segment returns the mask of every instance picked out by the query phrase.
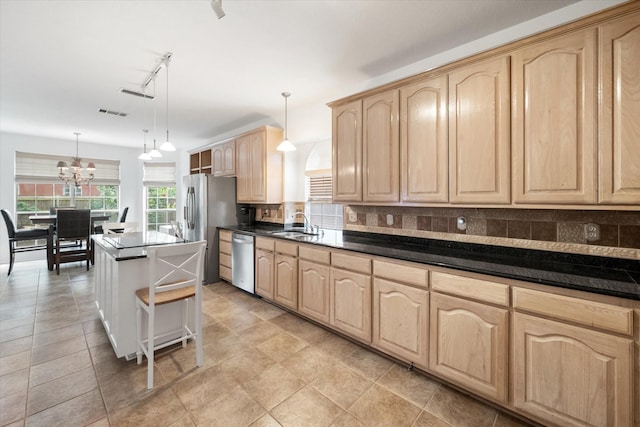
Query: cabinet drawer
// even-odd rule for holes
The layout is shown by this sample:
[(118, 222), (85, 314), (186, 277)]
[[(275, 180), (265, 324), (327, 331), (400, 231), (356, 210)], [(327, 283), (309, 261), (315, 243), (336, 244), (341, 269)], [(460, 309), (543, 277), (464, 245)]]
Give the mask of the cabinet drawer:
[(367, 257), (358, 256), (345, 253), (341, 252), (331, 252), (331, 262), (332, 266), (362, 273), (367, 274), (371, 274), (371, 259)]
[(231, 242), (224, 241), (220, 241), (219, 244), (219, 252), (222, 253), (231, 254)]
[(396, 263), (377, 260), (374, 260), (373, 265), (373, 272), (374, 276), (385, 278), (398, 282), (402, 282), (426, 288), (428, 285), (428, 269), (419, 266), (406, 263)]
[(438, 291), (499, 305), (505, 306), (509, 306), (509, 286), (502, 284), (489, 281), (450, 274), (438, 272), (431, 272), (431, 285), (433, 290)]
[(232, 238), (232, 232), (228, 230), (220, 230), (219, 235), (219, 239), (222, 241), (226, 241), (231, 242)]
[(292, 243), (279, 240), (275, 241), (275, 252), (292, 256), (296, 257), (298, 254), (298, 246), (296, 243)]
[(220, 277), (225, 280), (229, 282), (231, 282), (232, 278), (232, 272), (231, 268), (221, 265), (220, 264), (219, 275)]
[(330, 264), (330, 251), (322, 249), (308, 245), (300, 245), (298, 249), (299, 251), (299, 258), (304, 259), (310, 260), (319, 263), (326, 264)]
[(222, 266), (231, 267), (231, 257), (229, 254), (221, 253), (219, 257), (219, 264)]
[(274, 243), (275, 243), (274, 239), (272, 239), (261, 237), (256, 237), (255, 240), (255, 246), (257, 249), (261, 249), (273, 252), (274, 250)]
[(513, 288), (513, 295), (514, 307), (518, 310), (523, 310), (557, 319), (575, 322), (587, 326), (602, 329), (627, 335), (633, 335), (633, 310), (621, 307), (570, 297), (552, 294), (521, 288)]

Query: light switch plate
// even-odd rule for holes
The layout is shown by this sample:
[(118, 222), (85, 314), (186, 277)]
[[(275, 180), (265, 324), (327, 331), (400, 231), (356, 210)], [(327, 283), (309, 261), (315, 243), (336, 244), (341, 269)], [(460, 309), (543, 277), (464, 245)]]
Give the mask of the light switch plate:
[(393, 225), (394, 221), (393, 215), (391, 214), (387, 214), (386, 217), (386, 222), (389, 226)]

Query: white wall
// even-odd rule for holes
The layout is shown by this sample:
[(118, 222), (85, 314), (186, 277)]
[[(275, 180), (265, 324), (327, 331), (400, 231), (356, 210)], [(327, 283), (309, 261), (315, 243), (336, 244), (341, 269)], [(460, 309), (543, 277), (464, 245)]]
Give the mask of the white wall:
[[(75, 153), (75, 138), (71, 135), (68, 141), (48, 138), (7, 133), (0, 133), (0, 207), (9, 210), (15, 215), (15, 151), (67, 156), (73, 157)], [(80, 157), (119, 160), (120, 164), (121, 183), (120, 188), (120, 207), (129, 206), (128, 220), (138, 222), (142, 227), (144, 214), (144, 205), (142, 181), (143, 175), (143, 161), (136, 159), (141, 150), (136, 149), (83, 142), (81, 138), (78, 150)], [(8, 238), (6, 228), (3, 223), (0, 230), (0, 263), (9, 263), (9, 257)], [(164, 157), (158, 161), (177, 161), (178, 179), (185, 173), (181, 172), (183, 165), (182, 159), (187, 156), (179, 150), (173, 153), (164, 153)], [(37, 259), (43, 256), (44, 252), (30, 252), (17, 255), (16, 260)], [(183, 199), (178, 193), (178, 200)], [(177, 191), (181, 193), (180, 184)]]

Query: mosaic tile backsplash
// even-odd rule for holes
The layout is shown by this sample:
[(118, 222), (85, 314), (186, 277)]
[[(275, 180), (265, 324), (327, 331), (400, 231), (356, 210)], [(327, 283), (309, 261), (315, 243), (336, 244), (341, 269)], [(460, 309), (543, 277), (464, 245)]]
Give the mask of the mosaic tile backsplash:
[[(449, 208), (372, 207), (372, 206), (345, 206), (344, 219), (344, 229), (349, 230), (413, 236), (546, 250), (636, 259), (640, 259), (640, 213), (635, 211), (542, 210), (512, 209)], [(589, 224), (596, 224), (599, 229), (599, 239), (587, 240), (585, 228)], [(464, 218), (466, 229), (459, 229), (457, 223), (460, 217)]]

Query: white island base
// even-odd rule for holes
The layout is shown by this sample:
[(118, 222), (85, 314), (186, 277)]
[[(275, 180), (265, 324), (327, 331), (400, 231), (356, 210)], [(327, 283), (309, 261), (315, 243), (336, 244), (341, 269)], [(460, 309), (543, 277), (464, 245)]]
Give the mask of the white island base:
[[(137, 349), (136, 334), (136, 317), (135, 294), (136, 289), (148, 287), (148, 259), (144, 254), (144, 248), (136, 248), (138, 256), (129, 256), (125, 253), (126, 249), (116, 250), (100, 238), (94, 238), (95, 243), (95, 291), (96, 305), (102, 322), (117, 357), (124, 357), (128, 360), (135, 358)], [(156, 336), (167, 334), (157, 344), (168, 341), (179, 336), (183, 315), (182, 304), (170, 304), (156, 307), (156, 315), (155, 324)], [(146, 338), (147, 325), (146, 316), (143, 315), (142, 335)], [(131, 248), (130, 253), (136, 252)], [(188, 308), (193, 309), (191, 303)]]

